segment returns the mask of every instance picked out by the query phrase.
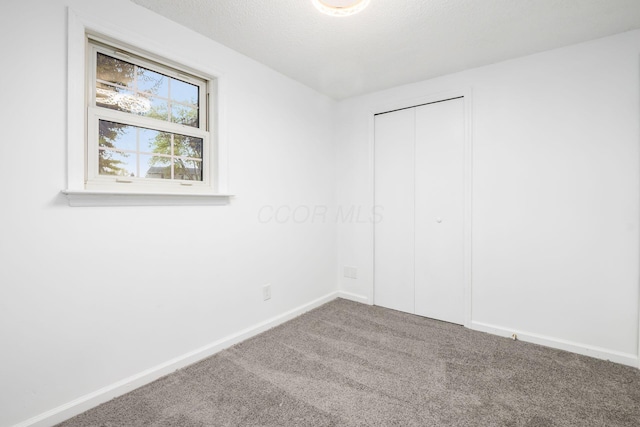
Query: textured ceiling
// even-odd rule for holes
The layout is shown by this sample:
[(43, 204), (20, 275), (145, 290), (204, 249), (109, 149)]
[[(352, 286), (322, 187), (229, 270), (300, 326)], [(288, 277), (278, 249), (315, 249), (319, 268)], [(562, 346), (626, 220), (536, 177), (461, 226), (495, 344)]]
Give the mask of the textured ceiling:
[(335, 99), (340, 99), (467, 69), (635, 29), (640, 28), (640, 0), (372, 0), (368, 8), (358, 15), (345, 18), (337, 18), (320, 14), (308, 0), (131, 0), (254, 59)]

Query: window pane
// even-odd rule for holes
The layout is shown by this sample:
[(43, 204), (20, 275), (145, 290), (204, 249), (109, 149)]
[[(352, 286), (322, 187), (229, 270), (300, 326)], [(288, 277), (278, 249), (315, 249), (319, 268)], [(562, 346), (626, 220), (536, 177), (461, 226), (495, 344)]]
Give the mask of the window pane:
[(136, 129), (134, 126), (130, 126), (110, 121), (100, 120), (99, 123), (99, 144), (100, 148), (127, 150), (137, 151), (136, 134)]
[(184, 180), (189, 180), (202, 181), (202, 162), (198, 160), (187, 159), (181, 158), (174, 158), (174, 175), (175, 179)]
[(198, 127), (198, 109), (196, 108), (185, 106), (181, 104), (172, 104), (172, 122), (176, 123), (180, 123), (186, 125), (194, 127)]
[(173, 134), (165, 132), (161, 132), (157, 131), (153, 137), (150, 135), (149, 139), (147, 139), (145, 144), (142, 148), (142, 150), (157, 154), (172, 156), (172, 140)]
[(203, 139), (199, 138), (176, 134), (174, 137), (174, 155), (178, 156), (189, 157), (198, 159), (202, 159)]
[(101, 53), (97, 53), (96, 73), (97, 79), (124, 86), (132, 87), (134, 83), (134, 65), (130, 63), (105, 55)]
[(140, 152), (154, 153), (165, 154), (170, 155), (170, 142), (168, 143), (169, 149), (163, 148), (167, 143), (162, 143), (162, 139), (168, 137), (162, 135), (171, 135), (166, 133), (151, 129), (139, 128)]
[(200, 127), (200, 100), (199, 96), (200, 86), (170, 77), (166, 74), (106, 55), (98, 51), (96, 65), (96, 106), (134, 114), (193, 127)]
[(145, 178), (164, 179), (171, 179), (171, 157), (166, 157), (156, 156), (141, 154), (140, 159), (141, 177)]
[(166, 121), (168, 118), (168, 104), (166, 100), (153, 97), (149, 98), (150, 105), (148, 110), (143, 112), (137, 113), (140, 115)]
[(142, 67), (138, 67), (138, 90), (153, 95), (165, 98), (168, 98), (168, 84), (169, 78), (164, 75), (147, 69)]
[[(192, 180), (202, 181), (203, 138), (165, 132), (99, 119), (99, 174), (137, 177), (142, 178)], [(172, 178), (172, 167), (174, 173)]]
[(101, 150), (99, 152), (98, 166), (100, 175), (110, 175), (130, 177), (136, 177), (136, 154), (132, 153), (125, 153), (109, 150)]
[(174, 101), (187, 104), (198, 105), (199, 99), (199, 87), (195, 85), (179, 80), (171, 78), (171, 90), (170, 97), (172, 101)]

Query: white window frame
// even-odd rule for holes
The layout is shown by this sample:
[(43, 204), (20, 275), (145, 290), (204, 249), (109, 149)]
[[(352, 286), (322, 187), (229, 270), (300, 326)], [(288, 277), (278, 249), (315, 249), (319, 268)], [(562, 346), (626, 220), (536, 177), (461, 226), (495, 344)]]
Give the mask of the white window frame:
[[(149, 205), (198, 205), (227, 204), (231, 196), (226, 189), (226, 164), (225, 123), (222, 105), (221, 73), (193, 63), (192, 59), (183, 57), (179, 52), (173, 52), (160, 42), (148, 39), (130, 30), (105, 23), (102, 19), (83, 16), (69, 8), (68, 25), (68, 105), (67, 188), (61, 192), (67, 196), (70, 206)], [(207, 83), (201, 86), (200, 95), (206, 104), (206, 114), (200, 116), (200, 128), (143, 117), (135, 117), (131, 114), (95, 106), (95, 83), (91, 64), (96, 62), (92, 57), (94, 49), (89, 43), (89, 38), (114, 49), (109, 56), (118, 57), (113, 52), (118, 50), (132, 53), (130, 59), (120, 55), (120, 59), (153, 69), (150, 65), (156, 63), (176, 70), (178, 79), (185, 80), (183, 74), (195, 76)], [(165, 131), (202, 137), (207, 140), (203, 146), (203, 181), (189, 181), (139, 178), (130, 180), (121, 179), (119, 183), (114, 176), (97, 176), (97, 127), (99, 118)], [(93, 147), (91, 136), (95, 136)]]

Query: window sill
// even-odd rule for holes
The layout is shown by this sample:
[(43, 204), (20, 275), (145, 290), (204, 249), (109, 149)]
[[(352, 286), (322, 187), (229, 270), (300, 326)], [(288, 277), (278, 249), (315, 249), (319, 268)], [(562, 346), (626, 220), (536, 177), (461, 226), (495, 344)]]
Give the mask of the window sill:
[(197, 194), (175, 193), (143, 193), (87, 190), (64, 190), (60, 192), (67, 197), (69, 206), (76, 207), (94, 207), (117, 206), (199, 206), (228, 205), (233, 195), (227, 194)]

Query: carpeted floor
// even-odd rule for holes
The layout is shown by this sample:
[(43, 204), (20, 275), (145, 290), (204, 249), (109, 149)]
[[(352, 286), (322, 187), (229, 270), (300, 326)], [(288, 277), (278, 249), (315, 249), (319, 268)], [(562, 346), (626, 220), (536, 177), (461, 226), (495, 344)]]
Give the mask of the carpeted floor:
[(563, 426), (640, 426), (640, 371), (629, 367), (469, 330), (463, 327), (382, 308), (369, 306), (338, 299), (273, 329), (60, 424), (65, 427), (96, 426), (403, 426), (523, 426), (530, 427)]

